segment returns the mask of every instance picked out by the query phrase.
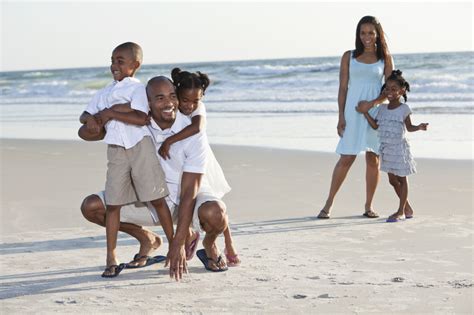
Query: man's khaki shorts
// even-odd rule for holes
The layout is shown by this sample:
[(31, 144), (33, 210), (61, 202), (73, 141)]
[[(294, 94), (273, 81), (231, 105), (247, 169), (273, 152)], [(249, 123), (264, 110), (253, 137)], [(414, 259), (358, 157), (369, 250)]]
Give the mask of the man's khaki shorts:
[[(130, 223), (141, 226), (160, 226), (160, 224), (156, 210), (149, 202), (145, 204), (140, 202), (134, 202), (122, 206), (120, 212), (120, 222)], [(206, 202), (214, 201), (218, 202), (225, 207), (225, 205), (222, 200), (210, 193), (203, 192), (197, 194), (196, 202), (193, 213), (191, 228), (196, 231), (202, 232), (202, 228), (200, 223), (198, 209)], [(177, 225), (178, 217), (178, 206), (172, 202), (170, 198), (166, 197), (166, 201), (171, 212), (173, 223)], [(102, 201), (106, 205), (104, 190), (96, 194)]]
[(133, 147), (129, 149), (115, 145), (108, 145), (107, 154), (108, 162), (105, 194), (108, 205), (124, 205), (138, 200), (143, 202), (150, 201), (165, 197), (169, 194), (165, 180), (165, 176), (155, 151), (155, 146), (149, 136), (146, 136)]

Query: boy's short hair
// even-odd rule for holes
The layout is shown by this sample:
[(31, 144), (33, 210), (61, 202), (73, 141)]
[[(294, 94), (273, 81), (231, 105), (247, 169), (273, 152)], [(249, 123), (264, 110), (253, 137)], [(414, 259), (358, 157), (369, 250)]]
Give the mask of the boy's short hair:
[(142, 63), (143, 59), (143, 53), (142, 49), (138, 44), (131, 42), (126, 42), (117, 46), (114, 50), (114, 51), (118, 50), (127, 49), (131, 51), (132, 53), (133, 58), (141, 63)]

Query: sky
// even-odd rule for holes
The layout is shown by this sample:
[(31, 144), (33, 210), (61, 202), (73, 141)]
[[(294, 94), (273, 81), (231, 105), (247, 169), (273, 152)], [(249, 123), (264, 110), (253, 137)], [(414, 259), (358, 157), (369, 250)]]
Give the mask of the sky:
[(472, 2), (413, 2), (349, 1), (345, 2), (293, 1), (232, 2), (223, 0), (210, 2), (192, 1), (101, 1), (13, 1), (1, 0), (1, 28), (0, 71), (6, 71), (107, 66), (114, 47), (126, 41), (134, 41), (142, 46), (144, 53), (144, 64), (184, 63), (189, 62), (289, 58), (302, 57), (337, 56), (354, 47), (356, 24), (363, 15), (375, 15), (380, 21), (386, 34), (390, 51), (394, 54), (425, 52), (460, 51), (473, 51), (472, 32), (473, 7)]

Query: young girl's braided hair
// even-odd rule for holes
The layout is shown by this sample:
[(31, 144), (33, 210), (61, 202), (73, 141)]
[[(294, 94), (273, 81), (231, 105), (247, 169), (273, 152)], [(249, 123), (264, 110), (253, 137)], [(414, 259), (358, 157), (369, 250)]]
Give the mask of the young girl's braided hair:
[[(394, 81), (398, 83), (400, 86), (400, 87), (404, 88), (405, 92), (403, 95), (405, 102), (407, 101), (407, 95), (406, 95), (410, 90), (410, 86), (408, 82), (404, 79), (402, 75), (402, 71), (398, 70), (393, 70), (389, 77), (387, 78), (386, 82), (390, 81)], [(384, 84), (381, 89), (383, 92), (384, 88), (385, 90), (386, 84)]]
[(178, 96), (180, 95), (180, 91), (187, 89), (192, 89), (197, 88), (202, 89), (204, 95), (206, 89), (210, 85), (210, 80), (207, 74), (202, 73), (198, 71), (196, 73), (192, 73), (187, 71), (183, 71), (179, 68), (174, 68), (171, 73), (172, 80), (174, 85), (175, 85)]

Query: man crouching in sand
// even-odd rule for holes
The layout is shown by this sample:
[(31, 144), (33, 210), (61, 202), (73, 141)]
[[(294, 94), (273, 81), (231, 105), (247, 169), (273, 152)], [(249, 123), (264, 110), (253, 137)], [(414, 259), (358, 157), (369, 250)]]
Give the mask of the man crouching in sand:
[[(171, 159), (160, 160), (165, 174), (168, 187), (170, 193), (166, 200), (173, 216), (173, 220), (177, 225), (176, 233), (169, 247), (167, 258), (167, 264), (170, 268), (170, 276), (178, 281), (187, 270), (187, 260), (191, 259), (194, 253), (201, 229), (206, 232), (203, 242), (204, 249), (196, 253), (208, 271), (227, 271), (226, 263), (215, 243), (217, 236), (225, 230), (228, 224), (225, 205), (214, 191), (219, 191), (209, 185), (203, 176), (205, 172), (208, 143), (206, 134), (199, 133), (171, 146), (170, 153)], [(151, 124), (148, 126), (154, 140), (156, 148), (154, 154), (156, 154), (162, 142), (168, 137), (180, 131), (191, 123), (190, 119), (182, 114), (177, 110), (178, 104), (175, 88), (168, 78), (162, 76), (152, 78), (147, 84), (147, 93), (152, 115)], [(134, 267), (140, 267), (147, 264), (150, 254), (162, 244), (159, 236), (142, 226), (159, 225), (156, 212), (149, 203), (146, 208), (136, 204), (131, 204), (123, 207), (120, 216), (120, 226), (119, 230), (128, 234), (140, 241), (140, 250), (129, 266)], [(80, 207), (85, 219), (102, 226), (105, 224), (105, 207), (102, 193), (87, 196)]]

